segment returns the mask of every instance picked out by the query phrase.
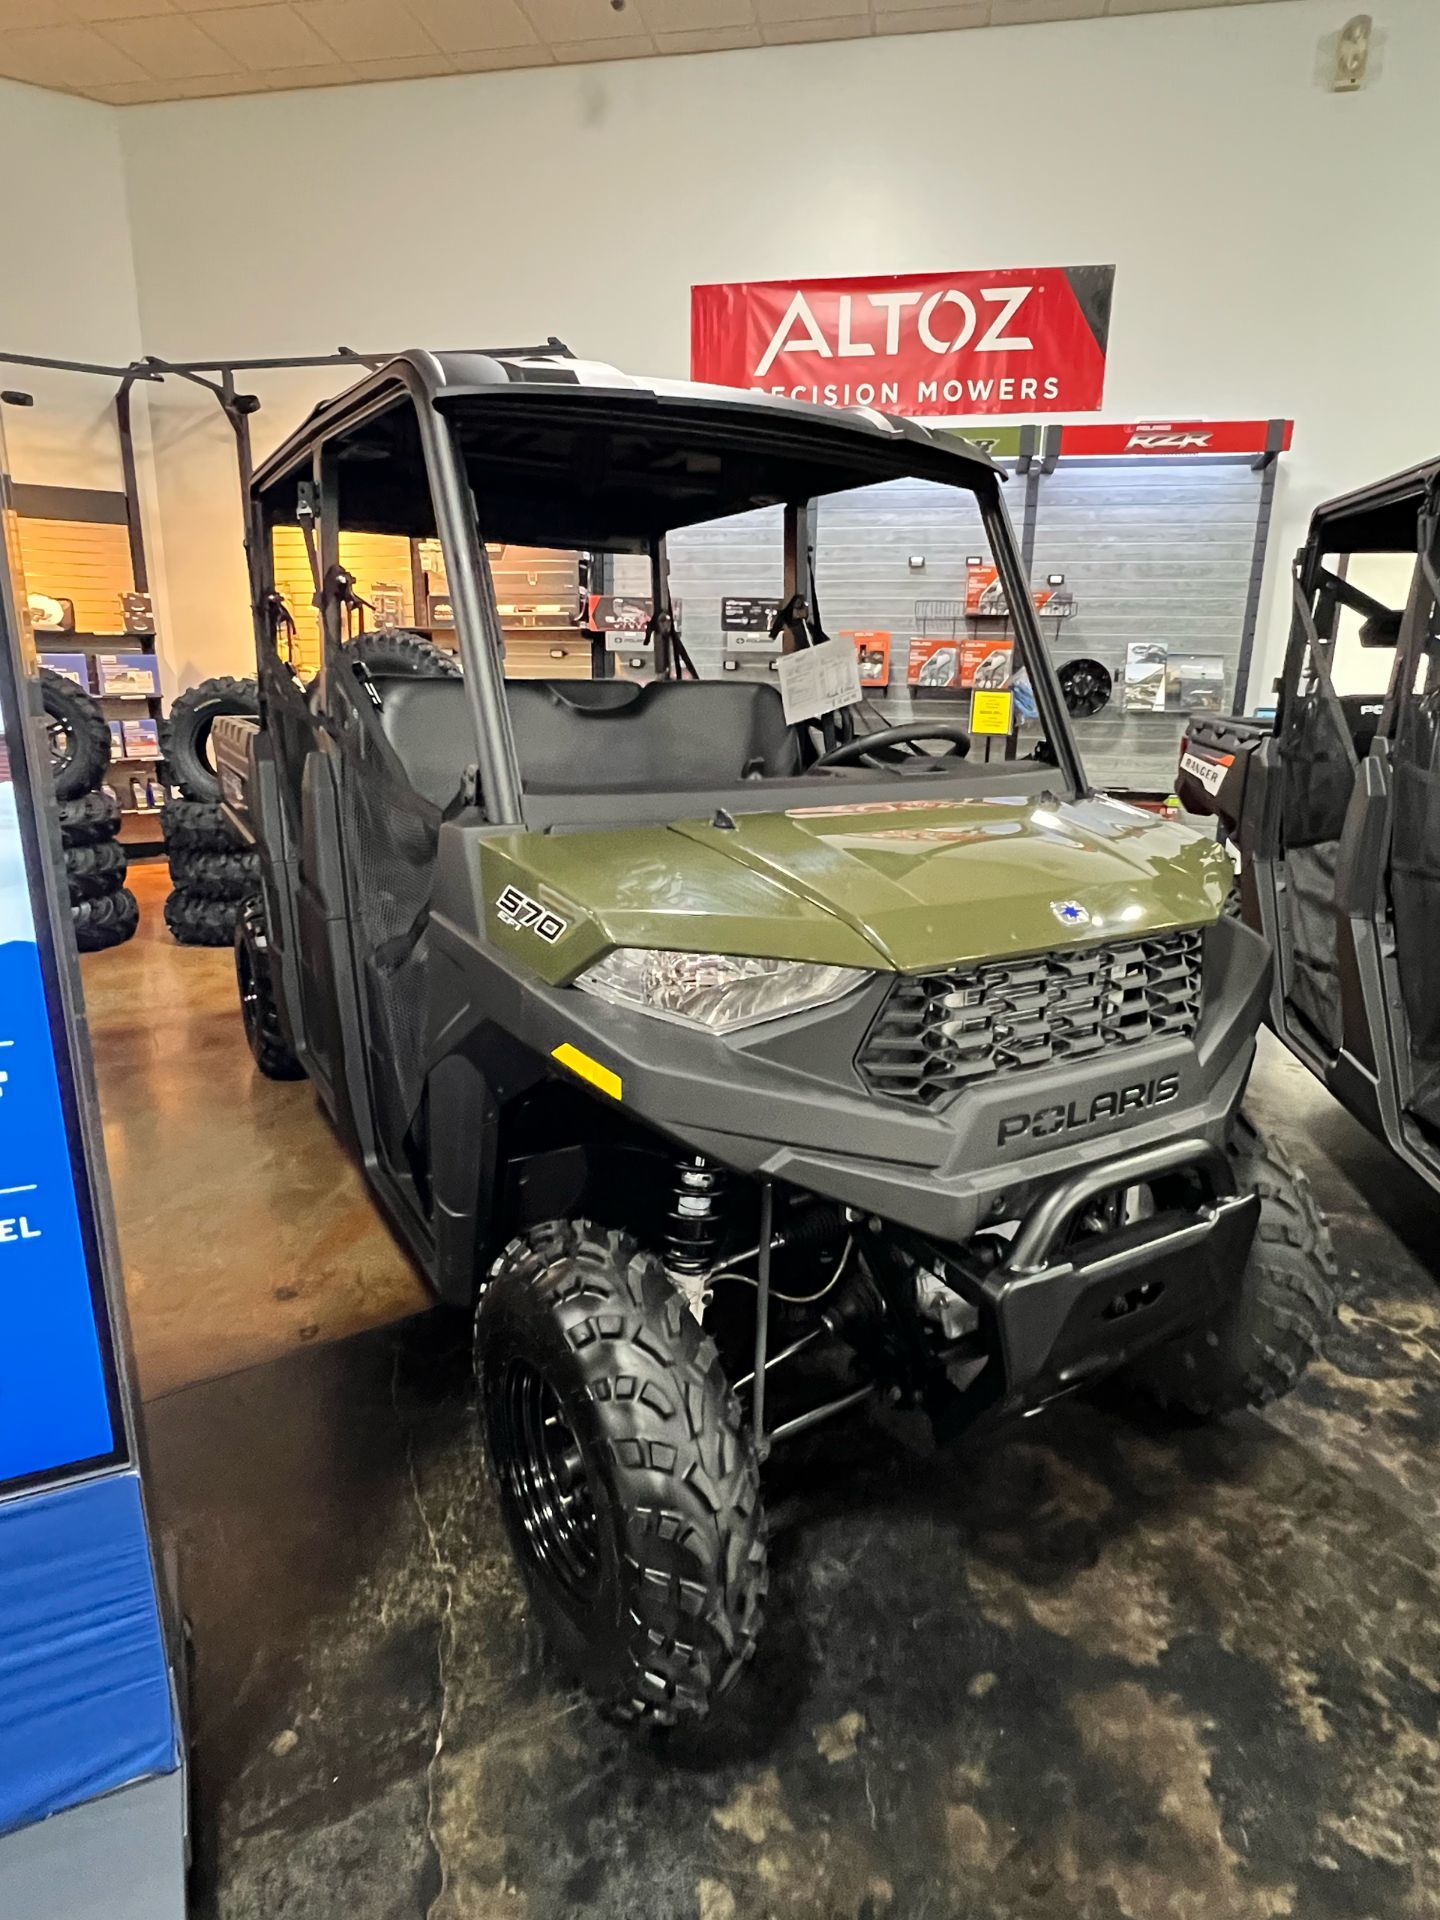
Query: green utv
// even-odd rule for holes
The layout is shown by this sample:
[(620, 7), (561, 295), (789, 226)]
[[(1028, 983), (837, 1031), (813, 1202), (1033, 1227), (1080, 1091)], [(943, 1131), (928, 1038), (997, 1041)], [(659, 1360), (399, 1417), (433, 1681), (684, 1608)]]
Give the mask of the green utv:
[[(1304, 1183), (1238, 1114), (1270, 978), (1264, 940), (1222, 911), (1232, 874), (1221, 848), (1088, 789), (1001, 496), (1002, 474), (983, 453), (875, 412), (819, 409), (780, 398), (627, 378), (546, 350), (399, 357), (317, 412), (253, 477), (248, 531), (258, 636), (260, 719), (216, 722), (216, 757), (232, 821), (259, 846), (263, 884), (236, 936), (243, 1019), (262, 1072), (307, 1075), (440, 1299), (474, 1309), (479, 1404), (489, 1462), (535, 1615), (564, 1662), (616, 1718), (663, 1725), (704, 1715), (754, 1651), (767, 1575), (759, 1470), (771, 1447), (871, 1397), (926, 1410), (940, 1436), (1021, 1413), (1115, 1373), (1150, 1399), (1206, 1416), (1264, 1403), (1294, 1385), (1332, 1313), (1332, 1254)], [(827, 642), (815, 603), (815, 502), (898, 480), (954, 489), (958, 553), (977, 514), (1011, 608), (1031, 722), (1010, 740), (973, 741), (953, 718), (884, 716), (857, 702), (851, 642)], [(649, 560), (649, 671), (636, 678), (510, 680), (486, 542)], [(667, 539), (761, 507), (777, 509), (781, 672), (697, 677), (670, 599)], [(370, 634), (339, 541), (350, 531), (439, 539), (462, 665), (419, 637)], [(287, 664), (289, 617), (273, 586), (272, 535), (299, 522), (310, 549), (324, 631), (324, 666), (307, 688)]]

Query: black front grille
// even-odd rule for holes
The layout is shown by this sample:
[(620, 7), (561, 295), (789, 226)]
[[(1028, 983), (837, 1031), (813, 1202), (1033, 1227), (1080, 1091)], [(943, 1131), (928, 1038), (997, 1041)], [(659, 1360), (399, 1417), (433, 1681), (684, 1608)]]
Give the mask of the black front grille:
[(1199, 1015), (1201, 986), (1201, 933), (1189, 930), (1118, 944), (1070, 949), (1027, 958), (902, 979), (896, 983), (860, 1053), (858, 1066), (870, 1091), (935, 1108), (966, 1087), (998, 1074), (1080, 1058), (1108, 1046), (1194, 1034)]

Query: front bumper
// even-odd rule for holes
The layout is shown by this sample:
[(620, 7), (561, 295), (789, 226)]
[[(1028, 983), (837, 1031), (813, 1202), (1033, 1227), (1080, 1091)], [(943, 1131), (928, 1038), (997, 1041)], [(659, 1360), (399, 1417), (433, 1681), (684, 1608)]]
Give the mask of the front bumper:
[[(1106, 1165), (1072, 1174), (1049, 1189), (1026, 1218), (1002, 1264), (975, 1279), (969, 1290), (980, 1317), (983, 1345), (999, 1363), (999, 1378), (987, 1384), (987, 1395), (999, 1413), (1024, 1412), (1099, 1378), (1141, 1352), (1213, 1321), (1244, 1272), (1260, 1214), (1257, 1195), (1237, 1192), (1229, 1157), (1200, 1137), (1112, 1158)], [(1108, 1234), (1072, 1240), (1073, 1225), (1086, 1206), (1107, 1190), (1156, 1182), (1189, 1172), (1200, 1176), (1205, 1197), (1197, 1207), (1174, 1208)]]

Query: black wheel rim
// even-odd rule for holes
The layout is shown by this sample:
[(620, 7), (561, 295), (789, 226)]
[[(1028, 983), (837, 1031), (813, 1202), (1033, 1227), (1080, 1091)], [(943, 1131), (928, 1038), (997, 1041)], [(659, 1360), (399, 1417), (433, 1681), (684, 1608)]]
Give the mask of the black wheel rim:
[(1111, 677), (1100, 664), (1081, 660), (1067, 663), (1059, 672), (1059, 680), (1068, 711), (1075, 717), (1090, 717), (1099, 712), (1108, 702), (1113, 684)]
[(556, 1584), (573, 1604), (588, 1605), (598, 1593), (601, 1569), (598, 1521), (581, 1450), (554, 1390), (528, 1361), (512, 1360), (505, 1367), (491, 1414), (492, 1449), (503, 1496), (510, 1511), (522, 1556), (531, 1570)]
[(259, 1021), (259, 989), (253, 958), (243, 940), (237, 949), (237, 971), (243, 1021), (247, 1035), (253, 1039), (258, 1031)]
[(69, 764), (74, 754), (74, 742), (69, 728), (63, 720), (52, 716), (47, 721), (47, 735), (52, 772), (59, 775)]

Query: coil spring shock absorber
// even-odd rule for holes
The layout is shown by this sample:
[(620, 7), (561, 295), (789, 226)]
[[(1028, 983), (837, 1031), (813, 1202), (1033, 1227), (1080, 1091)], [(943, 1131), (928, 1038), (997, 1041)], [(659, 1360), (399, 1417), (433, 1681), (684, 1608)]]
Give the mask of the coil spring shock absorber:
[(686, 1154), (675, 1164), (675, 1186), (667, 1218), (664, 1258), (668, 1273), (686, 1296), (697, 1318), (702, 1316), (705, 1294), (705, 1276), (713, 1269), (720, 1254), (725, 1222), (723, 1205), (728, 1187), (728, 1175), (702, 1154)]

